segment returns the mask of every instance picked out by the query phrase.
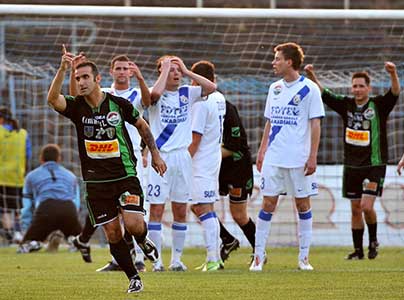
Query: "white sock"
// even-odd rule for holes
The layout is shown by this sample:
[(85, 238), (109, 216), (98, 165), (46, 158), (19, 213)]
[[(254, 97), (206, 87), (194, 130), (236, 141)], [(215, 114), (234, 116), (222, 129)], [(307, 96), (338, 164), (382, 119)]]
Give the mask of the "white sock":
[(219, 236), (220, 228), (215, 212), (212, 211), (199, 216), (199, 220), (200, 220), (203, 228), (206, 248), (207, 250), (207, 261), (213, 261), (215, 262), (220, 260), (218, 255), (220, 252)]
[[(138, 246), (136, 242), (135, 244), (135, 248), (136, 256), (135, 261), (138, 262), (144, 262), (144, 256), (143, 252), (139, 246)], [(161, 252), (160, 250), (159, 254)]]
[(187, 229), (187, 224), (185, 223), (180, 223), (176, 222), (172, 224), (172, 244), (171, 259), (171, 263), (173, 263), (181, 261), (181, 258), (183, 251)]
[(265, 210), (261, 209), (258, 215), (258, 216), (256, 224), (255, 243), (255, 255), (257, 255), (262, 260), (265, 252), (266, 245), (270, 230), (271, 226), (272, 213), (264, 211)]
[(312, 236), (312, 213), (310, 208), (308, 211), (304, 212), (300, 212), (298, 213), (299, 217), (298, 223), (299, 243), (299, 260), (301, 260), (308, 259), (311, 242)]
[(157, 222), (149, 222), (148, 225), (148, 234), (149, 238), (153, 241), (158, 251), (159, 257), (157, 262), (155, 263), (163, 265), (162, 256), (162, 250), (161, 252), (162, 244), (162, 224)]

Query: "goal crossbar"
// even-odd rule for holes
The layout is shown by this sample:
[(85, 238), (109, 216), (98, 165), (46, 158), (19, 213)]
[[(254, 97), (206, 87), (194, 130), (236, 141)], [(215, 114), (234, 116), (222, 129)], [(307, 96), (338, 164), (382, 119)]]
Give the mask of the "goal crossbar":
[(381, 10), (343, 9), (253, 9), (231, 8), (196, 8), (174, 7), (139, 7), (133, 6), (129, 7), (125, 6), (79, 6), (57, 5), (14, 5), (2, 4), (0, 7), (0, 15), (52, 15), (56, 16), (60, 15), (67, 16), (124, 16), (128, 17), (132, 16), (163, 17), (174, 17), (193, 18), (197, 17), (216, 18), (271, 18), (280, 19), (284, 18), (307, 19), (404, 19), (404, 10)]

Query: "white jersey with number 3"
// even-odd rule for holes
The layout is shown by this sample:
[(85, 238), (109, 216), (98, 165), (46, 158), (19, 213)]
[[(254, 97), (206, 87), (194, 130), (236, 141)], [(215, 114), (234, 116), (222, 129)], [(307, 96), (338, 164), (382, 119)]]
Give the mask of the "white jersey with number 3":
[(310, 120), (314, 118), (321, 118), (325, 116), (320, 90), (314, 82), (301, 75), (296, 81), (287, 83), (282, 79), (270, 85), (265, 110), (265, 117), (271, 122), (271, 130), (269, 136), (269, 143), (264, 160), (264, 164), (287, 168), (294, 168), (303, 167), (307, 161), (309, 156), (311, 145), (311, 131)]
[(200, 86), (191, 86), (185, 85), (179, 87), (178, 91), (171, 91), (165, 90), (158, 101), (148, 109), (150, 126), (153, 135), (156, 141), (156, 144), (160, 151), (164, 152), (168, 152), (179, 149), (187, 149), (192, 140), (191, 125), (191, 107), (196, 100), (201, 99), (202, 90)]

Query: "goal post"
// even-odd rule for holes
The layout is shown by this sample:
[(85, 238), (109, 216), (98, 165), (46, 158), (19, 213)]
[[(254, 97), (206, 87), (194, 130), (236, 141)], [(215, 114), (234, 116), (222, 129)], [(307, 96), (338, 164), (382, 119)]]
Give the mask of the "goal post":
[[(48, 142), (61, 144), (64, 165), (80, 176), (79, 159), (75, 139), (75, 132), (70, 122), (47, 107), (46, 99), (47, 91), (60, 62), (62, 44), (66, 44), (69, 51), (76, 53), (82, 51), (100, 67), (103, 86), (110, 86), (109, 63), (114, 54), (127, 54), (139, 66), (149, 86), (153, 85), (157, 77), (155, 60), (163, 54), (179, 55), (188, 66), (201, 59), (212, 61), (216, 66), (219, 88), (229, 100), (237, 106), (246, 129), (252, 153), (255, 159), (265, 122), (263, 114), (269, 84), (277, 80), (272, 71), (273, 47), (280, 43), (292, 41), (301, 45), (305, 53), (305, 62), (314, 64), (319, 78), (324, 85), (344, 94), (350, 93), (350, 78), (353, 71), (367, 70), (371, 76), (374, 94), (387, 92), (390, 84), (388, 75), (384, 69), (384, 61), (393, 61), (397, 66), (402, 84), (404, 76), (404, 10), (262, 9), (186, 8), (35, 5), (4, 5), (0, 6), (0, 105), (11, 106), (22, 126), (30, 133), (33, 146), (33, 159), (30, 163), (31, 168), (38, 165), (37, 157), (41, 146)], [(322, 122), (322, 135), (318, 158), (320, 167), (317, 173), (321, 187), (320, 196), (313, 199), (315, 237), (314, 243), (331, 245), (337, 242), (350, 245), (350, 202), (341, 198), (342, 122), (336, 113), (328, 110)], [(401, 244), (404, 238), (404, 214), (403, 179), (394, 175), (394, 165), (404, 152), (404, 103), (401, 95), (400, 100), (391, 114), (388, 123), (389, 167), (385, 196), (377, 205), (382, 243)], [(296, 244), (296, 221), (289, 198), (279, 205), (279, 214), (275, 218), (270, 243), (280, 245)], [(242, 233), (233, 223), (224, 202), (217, 204), (218, 213), (242, 240)], [(250, 217), (256, 218), (260, 205), (257, 176), (255, 192), (249, 206)], [(194, 245), (202, 242), (196, 220), (190, 217), (192, 226), (189, 242)], [(63, 90), (68, 92), (66, 80)]]

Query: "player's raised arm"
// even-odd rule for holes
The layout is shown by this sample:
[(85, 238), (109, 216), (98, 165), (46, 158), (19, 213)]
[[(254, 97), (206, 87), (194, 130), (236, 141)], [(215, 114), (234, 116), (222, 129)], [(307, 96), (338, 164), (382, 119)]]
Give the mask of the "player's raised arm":
[(151, 104), (151, 95), (148, 87), (145, 82), (144, 78), (139, 68), (134, 62), (130, 61), (129, 62), (129, 66), (132, 73), (136, 78), (138, 82), (140, 90), (141, 90), (141, 100), (143, 107), (149, 107)]
[(175, 63), (179, 65), (182, 73), (185, 76), (187, 76), (197, 83), (202, 87), (202, 95), (203, 97), (208, 95), (214, 92), (217, 88), (215, 83), (210, 80), (187, 69), (187, 68), (181, 59), (177, 57), (176, 57), (171, 60), (171, 63)]
[(139, 117), (134, 125), (137, 129), (144, 142), (148, 148), (151, 154), (152, 160), (152, 166), (160, 176), (163, 176), (167, 168), (166, 164), (165, 163), (160, 156), (160, 154), (158, 150), (153, 136), (148, 125), (144, 119), (140, 117)]
[(393, 95), (398, 96), (400, 93), (400, 85), (396, 67), (397, 66), (393, 63), (388, 61), (386, 62), (385, 63), (385, 67), (386, 71), (390, 74), (391, 86), (391, 91)]
[(160, 74), (157, 80), (152, 89), (151, 94), (151, 102), (152, 104), (157, 102), (160, 98), (166, 88), (167, 79), (170, 71), (171, 63), (171, 59), (170, 57), (166, 57), (161, 61), (161, 65), (159, 69)]
[(69, 94), (73, 96), (77, 96), (79, 94), (79, 90), (76, 79), (75, 78), (75, 72), (76, 68), (79, 64), (84, 62), (88, 60), (87, 59), (84, 53), (85, 52), (80, 52), (79, 55), (74, 56), (71, 63), (71, 68), (69, 82)]
[(61, 93), (62, 86), (65, 76), (66, 71), (70, 68), (73, 57), (73, 54), (67, 52), (65, 47), (63, 44), (63, 52), (60, 66), (53, 80), (49, 90), (47, 100), (48, 98), (48, 104), (58, 111), (64, 111), (66, 108), (66, 101), (64, 97)]
[(308, 79), (309, 78), (311, 80), (316, 83), (319, 88), (322, 94), (324, 88), (321, 83), (318, 79), (314, 71), (314, 66), (311, 64), (309, 64), (305, 66), (304, 69), (306, 73)]

